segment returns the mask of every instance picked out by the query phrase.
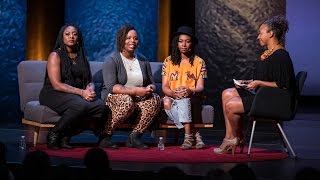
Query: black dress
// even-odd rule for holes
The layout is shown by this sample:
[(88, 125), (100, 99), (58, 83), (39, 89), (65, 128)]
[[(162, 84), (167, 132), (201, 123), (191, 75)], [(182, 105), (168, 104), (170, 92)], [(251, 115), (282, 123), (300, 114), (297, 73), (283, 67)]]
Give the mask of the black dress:
[[(100, 123), (104, 124), (105, 116), (106, 107), (101, 99), (96, 99), (91, 102), (85, 101), (82, 97), (78, 95), (54, 90), (49, 78), (46, 70), (46, 74), (44, 84), (39, 96), (40, 104), (47, 106), (62, 116), (53, 129), (61, 130), (61, 131), (75, 124), (81, 124), (80, 120), (87, 118), (98, 118)], [(71, 86), (82, 89), (85, 89), (86, 85), (91, 81), (91, 76), (89, 64), (84, 61), (79, 54), (75, 60), (76, 64), (73, 64), (71, 60), (60, 50), (54, 51), (59, 55), (60, 61), (61, 81)], [(84, 74), (84, 68), (88, 68), (87, 75)]]
[[(275, 50), (276, 51), (263, 61), (259, 61), (257, 62), (255, 71), (253, 76), (253, 80), (258, 80), (272, 82), (276, 82), (278, 87), (283, 89), (287, 89), (293, 98), (295, 95), (295, 74), (292, 61), (289, 54), (286, 50), (282, 49)], [(242, 100), (245, 112), (246, 114), (250, 111), (255, 94), (244, 89), (236, 88)]]

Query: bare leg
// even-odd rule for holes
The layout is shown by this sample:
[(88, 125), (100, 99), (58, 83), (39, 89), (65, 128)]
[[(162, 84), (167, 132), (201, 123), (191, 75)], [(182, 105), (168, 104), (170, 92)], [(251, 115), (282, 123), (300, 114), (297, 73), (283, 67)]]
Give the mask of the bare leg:
[(225, 110), (226, 116), (229, 121), (232, 131), (231, 136), (229, 139), (232, 139), (238, 136), (239, 135), (240, 127), (241, 114), (245, 113), (244, 112), (244, 109), (242, 101), (240, 97), (234, 97), (231, 99), (225, 104)]
[(173, 100), (170, 98), (168, 98), (164, 97), (163, 100), (164, 105), (164, 109), (169, 110), (171, 109), (172, 104)]
[(226, 113), (226, 105), (228, 101), (234, 97), (239, 97), (239, 95), (236, 89), (234, 88), (230, 88), (225, 90), (222, 92), (222, 104), (224, 117), (226, 130), (225, 139), (230, 139), (233, 135), (233, 131), (232, 127), (230, 123), (230, 121)]
[(223, 92), (222, 96), (223, 110), (225, 119), (226, 133), (225, 137), (222, 143), (219, 148), (214, 148), (214, 152), (220, 154), (230, 153), (229, 152), (229, 150), (232, 150), (232, 154), (234, 154), (234, 151), (239, 142), (239, 140), (237, 136), (240, 129), (239, 124), (241, 118), (241, 114), (245, 112), (243, 106), (242, 101), (236, 89), (232, 88), (231, 89), (227, 89)]

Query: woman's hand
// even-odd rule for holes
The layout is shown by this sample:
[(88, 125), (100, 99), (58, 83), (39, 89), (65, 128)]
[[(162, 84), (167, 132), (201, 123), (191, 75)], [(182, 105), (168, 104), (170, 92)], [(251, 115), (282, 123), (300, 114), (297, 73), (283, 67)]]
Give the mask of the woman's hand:
[(190, 96), (194, 94), (193, 92), (194, 92), (193, 90), (189, 89), (190, 88), (183, 86), (181, 86), (177, 88), (174, 90), (174, 98), (177, 99), (185, 98)]
[(249, 82), (246, 87), (247, 89), (251, 90), (255, 90), (260, 86), (260, 82), (262, 81), (256, 80)]
[(96, 96), (95, 92), (90, 89), (90, 87), (86, 86), (88, 87), (84, 90), (82, 90), (82, 95), (83, 99), (85, 99), (87, 101), (94, 101)]
[(145, 87), (136, 87), (136, 91), (135, 95), (138, 96), (143, 96), (141, 97), (150, 96), (153, 92), (153, 88), (149, 86)]

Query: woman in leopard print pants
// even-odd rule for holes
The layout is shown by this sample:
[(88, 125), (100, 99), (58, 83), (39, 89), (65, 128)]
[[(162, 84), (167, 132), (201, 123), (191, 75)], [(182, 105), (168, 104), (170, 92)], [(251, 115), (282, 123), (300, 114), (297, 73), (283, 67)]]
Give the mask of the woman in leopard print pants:
[(102, 91), (102, 97), (106, 102), (111, 111), (109, 114), (108, 120), (103, 133), (106, 134), (100, 140), (99, 147), (118, 148), (111, 140), (113, 130), (120, 124), (129, 119), (129, 117), (135, 117), (135, 121), (136, 123), (126, 143), (128, 147), (134, 147), (140, 149), (146, 149), (149, 147), (140, 141), (140, 137), (153, 121), (159, 111), (161, 104), (160, 98), (158, 94), (154, 93), (156, 86), (153, 78), (149, 61), (142, 55), (134, 52), (138, 46), (138, 35), (134, 27), (129, 25), (126, 25), (119, 30), (117, 36), (117, 51), (111, 54), (106, 60), (103, 65), (102, 72), (103, 70), (104, 87)]

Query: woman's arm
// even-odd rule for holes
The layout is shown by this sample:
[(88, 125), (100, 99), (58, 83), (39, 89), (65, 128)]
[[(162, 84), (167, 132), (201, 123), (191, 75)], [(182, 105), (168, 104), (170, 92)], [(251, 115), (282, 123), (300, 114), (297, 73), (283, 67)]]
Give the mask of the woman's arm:
[(277, 82), (272, 82), (257, 80), (255, 80), (253, 81), (248, 84), (247, 84), (246, 88), (250, 90), (254, 90), (258, 88), (259, 87), (265, 86), (272, 87), (278, 87), (276, 83)]
[(60, 72), (61, 74), (60, 63), (60, 59), (59, 55), (55, 52), (51, 52), (48, 58), (47, 66), (48, 76), (52, 85), (54, 89), (54, 90), (63, 92), (68, 93), (76, 94), (82, 96), (83, 96), (83, 90), (69, 85), (62, 82), (61, 81), (61, 77)]

